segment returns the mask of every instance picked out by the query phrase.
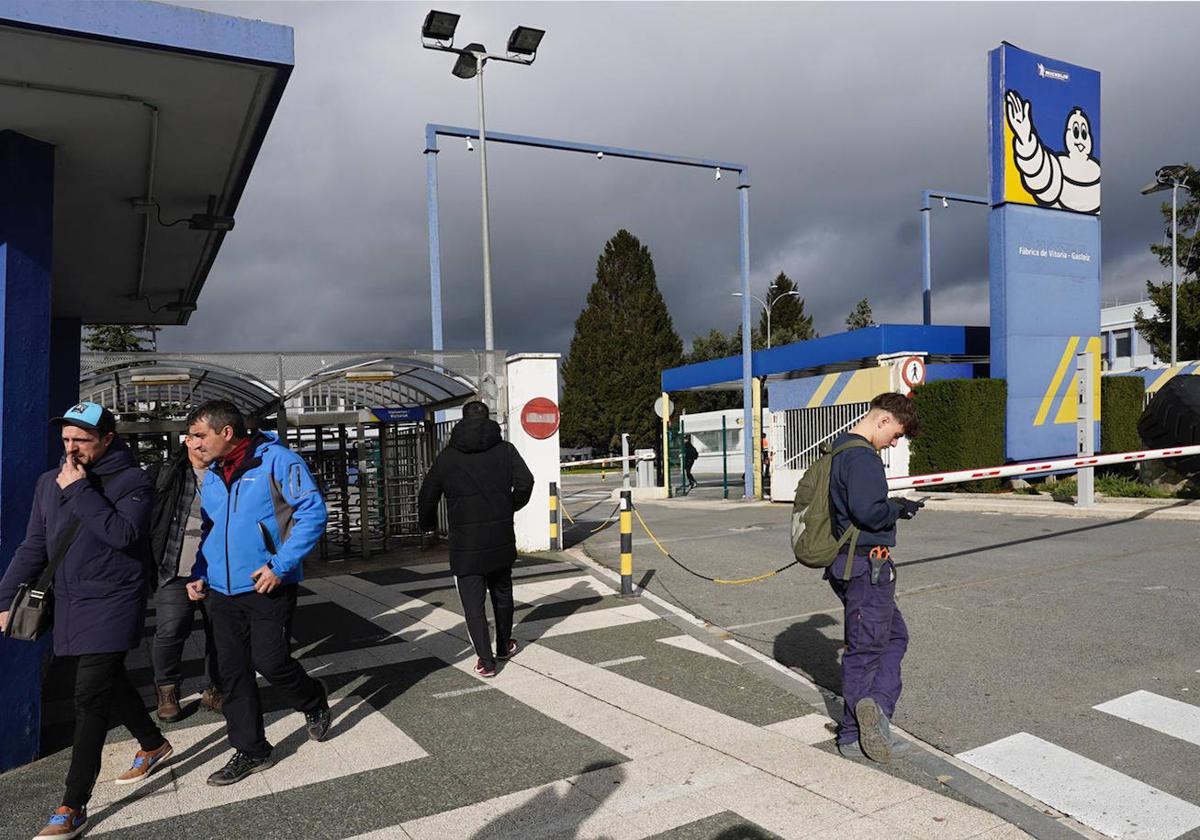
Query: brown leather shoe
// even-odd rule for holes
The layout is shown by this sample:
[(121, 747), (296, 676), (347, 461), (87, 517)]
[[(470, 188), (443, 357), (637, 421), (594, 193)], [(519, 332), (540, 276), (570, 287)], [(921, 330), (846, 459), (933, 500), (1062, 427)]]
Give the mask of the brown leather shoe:
[(200, 702), (201, 706), (215, 713), (221, 713), (223, 705), (223, 695), (222, 691), (211, 685), (205, 689), (200, 698)]
[(158, 706), (156, 714), (161, 721), (170, 723), (178, 720), (181, 715), (181, 708), (179, 702), (179, 691), (177, 685), (159, 685), (157, 689)]

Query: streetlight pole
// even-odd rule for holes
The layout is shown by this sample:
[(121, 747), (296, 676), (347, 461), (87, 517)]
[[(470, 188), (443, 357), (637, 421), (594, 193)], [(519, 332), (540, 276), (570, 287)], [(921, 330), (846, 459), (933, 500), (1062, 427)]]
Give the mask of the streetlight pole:
[(478, 108), (480, 146), (480, 170), (482, 210), (481, 214), (482, 236), (484, 326), (484, 341), (485, 349), (489, 354), (489, 370), (492, 364), (490, 355), (494, 348), (494, 327), (489, 205), (487, 170), (487, 154), (483, 76), (485, 55), (476, 52)]
[[(485, 64), (491, 59), (530, 66), (535, 61), (538, 47), (545, 34), (544, 30), (523, 26), (514, 27), (507, 43), (505, 55), (489, 54), (481, 43), (472, 43), (463, 48), (454, 48), (453, 43), (460, 15), (431, 10), (425, 18), (421, 34), (423, 48), (455, 53), (459, 57), (451, 73), (459, 78), (468, 79), (474, 76), (477, 80), (477, 92), (480, 150), (481, 213), (483, 272), (484, 344), (491, 389), (495, 384), (493, 372), (494, 332), (493, 295), (490, 237), (490, 225), (483, 74)], [(431, 157), (428, 166), (432, 185), (429, 200), (431, 212), (436, 209), (436, 164)], [(439, 304), (434, 311), (436, 349), (441, 349), (441, 314)], [(431, 243), (437, 241), (436, 227), (431, 226)], [(431, 248), (431, 265), (436, 258)]]
[(1177, 275), (1178, 271), (1177, 256), (1177, 205), (1178, 181), (1172, 181), (1172, 275), (1171, 298), (1171, 366), (1175, 367), (1177, 363)]
[[(766, 339), (767, 349), (770, 349), (772, 345), (771, 336), (771, 314), (773, 306), (782, 299), (789, 296), (802, 297), (799, 291), (793, 290), (780, 294), (771, 301), (769, 303), (756, 295), (750, 294), (748, 297), (758, 302), (764, 308), (766, 315)], [(743, 297), (743, 292), (733, 292), (730, 296), (739, 297)]]
[(922, 194), (921, 216), (922, 220), (922, 273), (923, 285), (922, 292), (923, 314), (923, 324), (932, 325), (931, 255), (931, 199), (940, 199), (944, 207), (948, 207), (950, 201), (986, 206), (990, 203), (986, 197), (961, 194), (951, 192), (926, 190)]
[(1186, 181), (1186, 167), (1182, 165), (1168, 165), (1159, 168), (1155, 174), (1155, 180), (1141, 189), (1141, 194), (1146, 195), (1164, 190), (1170, 187), (1172, 195), (1171, 236), (1171, 265), (1172, 271), (1171, 290), (1170, 337), (1170, 364), (1173, 368), (1178, 364), (1177, 337), (1177, 297), (1178, 275), (1177, 244), (1178, 233), (1177, 226), (1177, 196), (1180, 187), (1191, 190)]

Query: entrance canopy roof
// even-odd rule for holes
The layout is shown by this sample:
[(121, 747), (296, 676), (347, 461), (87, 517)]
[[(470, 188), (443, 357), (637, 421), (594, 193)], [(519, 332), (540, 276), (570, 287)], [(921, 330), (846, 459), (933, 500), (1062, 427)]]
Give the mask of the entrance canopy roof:
[(276, 414), (282, 400), (291, 422), (312, 425), (340, 415), (334, 422), (346, 422), (346, 416), (365, 410), (384, 421), (392, 410), (413, 409), (397, 416), (406, 420), (421, 419), (429, 412), (462, 404), (476, 396), (487, 377), (494, 376), (503, 385), (504, 353), (494, 350), (489, 372), (488, 354), (472, 351), (405, 351), (370, 353), (194, 353), (190, 354), (122, 353), (82, 353), (81, 362), (80, 399), (101, 403), (119, 415), (153, 415), (181, 419), (190, 409), (209, 399), (229, 399), (249, 417), (260, 419)]
[(234, 217), (246, 183), (293, 66), (292, 28), (158, 3), (123, 0), (0, 0), (0, 130), (12, 130), (55, 147), (54, 222), (54, 316), (82, 318), (85, 323), (185, 324), (225, 237), (225, 232), (160, 225), (158, 215), (167, 223), (201, 214)]
[[(925, 352), (929, 363), (985, 361), (989, 354), (989, 329), (985, 327), (942, 325), (889, 325), (885, 324), (762, 350), (752, 353), (752, 376), (772, 380), (798, 378), (875, 366), (877, 356), (908, 352)], [(662, 374), (662, 389), (666, 392), (689, 390), (740, 390), (742, 386), (742, 357), (738, 355), (665, 370)]]

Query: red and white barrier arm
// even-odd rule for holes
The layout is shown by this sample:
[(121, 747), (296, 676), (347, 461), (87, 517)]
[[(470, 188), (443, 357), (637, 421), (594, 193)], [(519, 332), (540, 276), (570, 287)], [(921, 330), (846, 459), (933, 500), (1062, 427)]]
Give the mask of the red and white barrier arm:
[(888, 479), (889, 490), (897, 490), (946, 485), (995, 478), (1007, 478), (1092, 467), (1132, 463), (1160, 459), (1200, 455), (1200, 444), (1173, 448), (1116, 453), (1042, 461), (1017, 463), (1006, 465), (923, 475), (895, 477)]
[[(568, 469), (574, 467), (590, 466), (602, 464), (613, 463), (619, 463), (624, 459), (620, 456), (602, 458), (585, 460), (560, 462), (560, 469)], [(631, 463), (635, 463), (641, 460), (655, 460), (653, 455), (639, 457), (633, 454), (629, 454), (628, 459)]]

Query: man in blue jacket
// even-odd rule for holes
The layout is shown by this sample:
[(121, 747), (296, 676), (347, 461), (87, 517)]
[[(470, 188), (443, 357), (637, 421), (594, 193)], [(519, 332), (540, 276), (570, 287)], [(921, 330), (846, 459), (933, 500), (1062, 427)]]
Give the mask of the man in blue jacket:
[[(116, 433), (114, 414), (97, 404), (84, 401), (50, 422), (61, 426), (64, 457), (60, 467), (43, 473), (37, 481), (27, 532), (0, 583), (0, 609), (7, 610), (20, 584), (36, 582), (55, 553), (62, 557), (53, 576), (53, 649), (75, 673), (74, 701), (75, 717), (73, 747), (62, 803), (38, 837), (74, 838), (87, 829), (86, 807), (100, 771), (102, 751), (110, 720), (122, 723), (140, 743), (131, 768), (114, 780), (120, 785), (143, 781), (172, 753), (172, 747), (149, 716), (125, 669), (126, 653), (141, 643), (151, 563), (148, 537), (153, 498), (151, 479), (138, 467), (132, 453)], [(7, 625), (8, 611), (0, 612), (0, 629)]]
[(893, 743), (889, 723), (901, 691), (901, 661), (908, 647), (908, 630), (895, 600), (896, 572), (890, 549), (896, 545), (896, 520), (913, 518), (921, 503), (903, 498), (889, 499), (885, 470), (878, 452), (895, 446), (903, 436), (916, 437), (919, 422), (913, 400), (899, 393), (884, 393), (871, 400), (869, 411), (856, 425), (833, 442), (833, 450), (852, 444), (833, 458), (830, 475), (830, 510), (834, 536), (840, 540), (849, 528), (859, 529), (824, 574), (844, 608), (845, 647), (842, 659), (842, 691), (845, 707), (837, 738), (837, 748), (844, 757), (867, 757), (885, 763), (892, 758)]
[(208, 777), (209, 785), (230, 785), (273, 765), (272, 745), (266, 740), (256, 670), (281, 693), (287, 705), (305, 714), (308, 738), (320, 742), (330, 727), (330, 711), (323, 685), (308, 675), (290, 653), (290, 628), (297, 597), (297, 585), (303, 578), (303, 560), (323, 534), (327, 516), (324, 501), (302, 458), (278, 442), (278, 437), (260, 431), (248, 437), (243, 416), (233, 403), (214, 399), (191, 411), (186, 421), (193, 451), (212, 465), (200, 489), (204, 533), (188, 591), (192, 600), (208, 599), (224, 696), (223, 709), (234, 754), (225, 766)]

